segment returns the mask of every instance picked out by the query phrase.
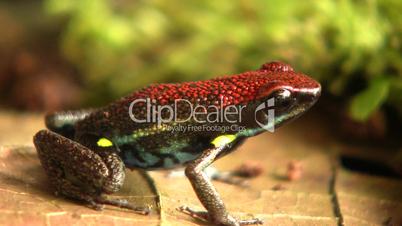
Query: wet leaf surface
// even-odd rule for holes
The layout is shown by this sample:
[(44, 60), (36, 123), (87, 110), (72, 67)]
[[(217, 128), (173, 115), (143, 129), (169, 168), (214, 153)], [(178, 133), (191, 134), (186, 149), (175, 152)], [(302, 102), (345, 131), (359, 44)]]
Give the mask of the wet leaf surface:
[(402, 225), (402, 198), (401, 194), (402, 188), (402, 184), (400, 180), (377, 177), (355, 173), (344, 170), (340, 172), (337, 187), (339, 202), (342, 213), (344, 219), (345, 225)]

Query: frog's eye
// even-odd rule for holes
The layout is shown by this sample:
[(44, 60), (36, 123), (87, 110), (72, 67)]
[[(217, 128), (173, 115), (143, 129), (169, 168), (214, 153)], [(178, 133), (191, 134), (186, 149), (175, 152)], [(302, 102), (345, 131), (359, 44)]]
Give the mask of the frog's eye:
[(288, 89), (281, 89), (276, 91), (275, 90), (273, 97), (275, 97), (275, 101), (284, 101), (290, 99), (292, 94)]
[(290, 107), (294, 102), (294, 99), (290, 90), (286, 89), (282, 89), (275, 91), (273, 95), (271, 96), (275, 98), (275, 106), (282, 108)]
[(281, 89), (275, 92), (276, 93), (276, 97), (278, 98), (285, 99), (289, 98), (291, 96), (291, 92), (287, 89)]

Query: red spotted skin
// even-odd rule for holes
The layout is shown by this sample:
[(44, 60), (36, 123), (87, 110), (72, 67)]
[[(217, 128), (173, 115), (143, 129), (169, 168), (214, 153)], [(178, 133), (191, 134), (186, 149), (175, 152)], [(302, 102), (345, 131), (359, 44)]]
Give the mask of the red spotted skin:
[[(168, 84), (154, 84), (133, 93), (111, 104), (92, 113), (83, 120), (79, 121), (75, 127), (76, 131), (76, 139), (81, 142), (87, 142), (87, 133), (101, 137), (105, 137), (112, 140), (119, 140), (119, 137), (126, 137), (138, 131), (152, 127), (156, 123), (136, 123), (129, 117), (130, 105), (134, 100), (150, 98), (157, 105), (174, 105), (175, 100), (180, 99), (188, 100), (190, 104), (207, 106), (214, 105), (220, 108), (230, 105), (247, 107), (245, 109), (254, 109), (256, 105), (264, 101), (276, 91), (285, 88), (293, 93), (315, 92), (320, 89), (319, 83), (304, 74), (295, 72), (289, 65), (278, 62), (271, 62), (263, 65), (260, 69), (239, 74), (219, 77), (211, 80)], [(218, 136), (224, 134), (220, 131), (197, 131), (175, 132), (158, 130), (148, 136), (135, 139), (136, 144), (129, 145), (125, 143), (120, 149), (121, 154), (128, 167), (157, 168), (168, 168), (182, 165), (198, 156), (206, 148), (210, 147), (210, 142)], [(161, 159), (156, 164), (152, 164), (143, 159), (143, 165), (129, 159), (139, 158), (137, 150), (144, 150)], [(138, 103), (130, 110), (136, 118), (146, 119), (147, 107), (145, 103)], [(193, 158), (187, 158), (179, 161), (173, 154), (160, 156), (160, 150), (165, 148), (176, 149), (172, 152), (184, 153), (192, 153)], [(253, 110), (244, 110), (243, 122), (238, 124), (248, 129), (253, 129), (257, 126), (251, 122), (254, 117), (254, 113), (249, 113)], [(177, 113), (179, 119), (188, 116), (190, 110), (187, 105), (179, 105)], [(194, 121), (187, 121), (179, 124), (184, 126), (195, 125)], [(210, 126), (217, 125), (227, 125), (231, 123), (219, 122), (221, 123), (204, 123)], [(319, 96), (314, 93), (314, 98), (308, 101), (309, 106), (313, 104)], [(175, 164), (168, 165), (162, 162), (170, 157)], [(244, 139), (238, 139), (239, 142)]]
[[(193, 103), (197, 103), (205, 105), (209, 105), (214, 104), (219, 105), (219, 100), (223, 100), (224, 106), (233, 104), (235, 105), (248, 103), (254, 101), (261, 96), (261, 91), (269, 91), (286, 86), (293, 90), (302, 89), (313, 89), (321, 87), (316, 81), (303, 74), (294, 72), (290, 66), (279, 62), (273, 63), (265, 64), (258, 70), (245, 72), (240, 74), (225, 76), (209, 80), (201, 81), (179, 83), (167, 84), (155, 84), (138, 91), (124, 98), (116, 103), (118, 105), (125, 105), (139, 98), (149, 98), (157, 100), (157, 103), (163, 105), (173, 103), (175, 99), (186, 99)], [(265, 87), (267, 89), (260, 90)]]

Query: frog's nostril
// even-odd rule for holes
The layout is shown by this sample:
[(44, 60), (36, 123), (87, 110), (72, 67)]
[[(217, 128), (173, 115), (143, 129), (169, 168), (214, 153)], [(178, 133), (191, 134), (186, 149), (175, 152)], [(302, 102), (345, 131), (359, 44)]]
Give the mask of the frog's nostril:
[(321, 86), (316, 87), (318, 88), (311, 89), (306, 92), (305, 92), (304, 96), (310, 100), (316, 100), (320, 97), (321, 93)]
[(321, 95), (321, 91), (322, 89), (320, 83), (319, 85), (316, 89), (315, 92), (315, 96), (319, 97)]
[(316, 84), (318, 85), (314, 88), (311, 88), (303, 90), (306, 95), (310, 95), (312, 96), (319, 97), (321, 94), (321, 86), (320, 84)]

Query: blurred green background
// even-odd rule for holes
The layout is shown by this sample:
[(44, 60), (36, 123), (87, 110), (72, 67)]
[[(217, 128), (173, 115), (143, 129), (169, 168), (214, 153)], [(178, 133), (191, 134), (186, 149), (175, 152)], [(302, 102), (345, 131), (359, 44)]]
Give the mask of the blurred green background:
[(359, 123), (366, 123), (379, 112), (381, 124), (388, 117), (388, 110), (400, 120), (402, 113), (402, 1), (396, 0), (338, 0), (309, 0), (303, 1), (281, 0), (205, 1), (153, 0), (149, 1), (109, 0), (68, 0), (22, 1), (3, 0), (0, 4), (0, 72), (1, 106), (24, 110), (53, 110), (101, 105), (150, 83), (198, 80), (255, 69), (266, 61), (279, 60), (289, 63), (296, 69), (312, 76), (322, 83), (324, 90), (323, 98), (339, 105), (347, 119)]

